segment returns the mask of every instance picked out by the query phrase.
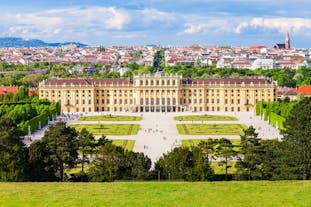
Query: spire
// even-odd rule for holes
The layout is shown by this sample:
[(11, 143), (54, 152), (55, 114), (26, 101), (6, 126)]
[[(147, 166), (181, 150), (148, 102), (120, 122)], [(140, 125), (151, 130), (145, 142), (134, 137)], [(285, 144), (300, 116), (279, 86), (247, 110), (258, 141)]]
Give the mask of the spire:
[(289, 33), (287, 30), (286, 35), (285, 48), (286, 49), (290, 49), (290, 40)]

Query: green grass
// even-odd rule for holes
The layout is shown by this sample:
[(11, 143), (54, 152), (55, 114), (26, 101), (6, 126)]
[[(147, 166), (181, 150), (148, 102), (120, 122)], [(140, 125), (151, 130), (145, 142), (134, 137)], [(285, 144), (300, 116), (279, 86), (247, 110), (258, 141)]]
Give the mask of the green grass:
[(177, 124), (177, 127), (179, 134), (196, 135), (241, 135), (246, 127), (245, 125), (237, 124)]
[(311, 206), (311, 181), (282, 181), (278, 182), (258, 181), (252, 182), (153, 182), (126, 182), (104, 183), (0, 183), (0, 206), (9, 207), (74, 207), (78, 206), (83, 207), (149, 207), (203, 207), (207, 206), (216, 207), (222, 207), (226, 206), (235, 207), (291, 207), (295, 206), (303, 207), (307, 207)]
[(111, 115), (106, 115), (104, 116), (86, 116), (80, 117), (79, 116), (78, 121), (141, 121), (142, 119), (142, 117), (138, 116), (131, 116)]
[[(186, 140), (182, 140), (182, 145), (185, 147), (189, 147), (196, 146), (202, 141), (207, 141), (207, 139), (188, 139)], [(233, 145), (238, 145), (240, 144), (240, 140), (236, 139), (232, 139), (234, 140), (229, 140), (231, 141)]]
[(70, 126), (73, 127), (77, 130), (79, 131), (83, 128), (85, 128), (94, 135), (135, 135), (137, 134), (139, 129), (139, 125), (137, 124), (74, 124)]
[(123, 147), (125, 150), (132, 151), (134, 147), (135, 141), (136, 140), (113, 140), (112, 143), (117, 146)]
[(208, 115), (207, 114), (205, 115), (196, 115), (180, 116), (176, 116), (175, 115), (174, 120), (189, 121), (234, 121), (239, 120), (236, 117), (228, 116), (209, 115)]

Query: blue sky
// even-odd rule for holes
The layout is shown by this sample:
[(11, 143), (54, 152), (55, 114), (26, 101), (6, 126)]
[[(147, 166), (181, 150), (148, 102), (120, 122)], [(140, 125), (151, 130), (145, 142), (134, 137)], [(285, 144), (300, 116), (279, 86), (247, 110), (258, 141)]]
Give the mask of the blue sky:
[(0, 28), (0, 36), (5, 37), (10, 36), (14, 37), (33, 38), (41, 39), (48, 42), (78, 41), (92, 45), (142, 45), (146, 44), (179, 45), (199, 44), (204, 45), (261, 45), (272, 46), (276, 43), (284, 43), (285, 32), (290, 31), (293, 47), (311, 47), (311, 0), (305, 0), (201, 0), (181, 0), (177, 1), (169, 0), (78, 0), (30, 0), (26, 1), (18, 0), (0, 0), (1, 5)]

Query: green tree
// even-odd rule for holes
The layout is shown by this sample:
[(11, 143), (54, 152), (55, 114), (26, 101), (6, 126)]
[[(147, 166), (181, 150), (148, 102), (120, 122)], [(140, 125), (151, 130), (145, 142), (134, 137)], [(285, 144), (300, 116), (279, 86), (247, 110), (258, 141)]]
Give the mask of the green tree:
[(229, 161), (235, 156), (237, 155), (237, 151), (234, 148), (234, 146), (230, 140), (223, 138), (218, 140), (218, 144), (216, 148), (216, 156), (224, 159), (218, 163), (221, 165), (224, 165), (225, 167), (225, 179), (227, 182), (228, 178), (228, 169), (232, 167), (233, 166), (229, 165)]
[(124, 165), (125, 161), (124, 150), (120, 147), (118, 147), (109, 142), (104, 145), (100, 147), (93, 162), (91, 164), (89, 171), (90, 180), (92, 181), (101, 182), (110, 182), (115, 180), (116, 179), (121, 177), (120, 175), (120, 171), (119, 169)]
[(126, 168), (129, 169), (124, 171), (127, 172), (125, 176), (124, 174), (124, 178), (127, 178), (128, 176), (133, 179), (139, 180), (143, 180), (149, 177), (149, 171), (151, 167), (151, 161), (147, 156), (142, 153), (138, 153), (131, 151), (127, 151), (125, 152), (126, 162)]
[(212, 180), (213, 178), (214, 172), (210, 165), (210, 163), (207, 156), (206, 157), (206, 153), (202, 151), (202, 149), (198, 147), (193, 147), (191, 150), (193, 154), (193, 158), (195, 162), (194, 161), (194, 166), (190, 173), (188, 174), (187, 179), (187, 180), (192, 181), (201, 181)]
[(181, 147), (177, 147), (179, 148), (175, 148), (170, 152), (166, 154), (165, 154), (157, 161), (155, 165), (155, 169), (156, 171), (160, 171), (161, 175), (162, 176), (166, 178), (171, 177), (169, 178), (177, 180), (180, 179), (187, 180), (193, 169), (194, 165), (193, 153), (188, 149), (190, 148)]
[(216, 154), (215, 148), (217, 144), (217, 140), (213, 139), (209, 139), (206, 141), (201, 141), (198, 145), (198, 146), (200, 149), (203, 155), (205, 160), (208, 162), (209, 162), (216, 156), (215, 152)]
[(78, 133), (78, 144), (79, 150), (80, 150), (82, 154), (81, 163), (82, 165), (81, 170), (84, 174), (84, 164), (86, 160), (86, 156), (87, 154), (91, 154), (94, 149), (95, 145), (95, 139), (92, 133), (91, 133), (84, 128)]
[(53, 164), (55, 169), (57, 169), (57, 176), (60, 181), (64, 181), (65, 172), (64, 174), (65, 165), (68, 165), (69, 167), (73, 167), (78, 157), (77, 148), (78, 150), (77, 139), (77, 134), (75, 129), (68, 127), (65, 122), (59, 122), (49, 127), (50, 128), (46, 131), (42, 140), (46, 142), (50, 158), (53, 160)]
[(56, 177), (57, 171), (53, 164), (53, 161), (49, 154), (49, 151), (47, 147), (47, 142), (42, 140), (37, 140), (30, 145), (28, 152), (29, 161), (27, 162), (29, 163), (28, 170), (28, 179), (31, 181), (41, 182), (48, 181), (57, 181), (59, 178)]
[(16, 124), (9, 118), (1, 117), (0, 120), (0, 181), (23, 181), (25, 177), (26, 157), (26, 150)]
[(263, 153), (261, 153), (262, 159), (261, 157), (262, 162), (260, 170), (262, 180), (263, 179), (268, 180), (272, 180), (287, 179), (288, 177), (289, 176), (285, 175), (286, 171), (285, 169), (286, 167), (284, 164), (282, 154), (282, 147), (281, 144), (283, 143), (277, 140), (261, 140), (260, 142), (262, 147)]
[(292, 174), (294, 179), (297, 178), (306, 180), (311, 178), (311, 97), (306, 97), (300, 101), (292, 110), (284, 124), (286, 129), (283, 140), (284, 148), (284, 157), (286, 165), (287, 165), (288, 173)]
[(262, 159), (261, 161), (262, 156), (260, 154), (262, 151), (260, 140), (257, 136), (259, 135), (255, 132), (255, 128), (252, 126), (244, 130), (243, 131), (243, 135), (239, 136), (241, 137), (241, 149), (240, 154), (241, 152), (242, 156), (236, 164), (236, 168), (243, 174), (247, 174), (248, 180), (251, 180), (256, 177), (255, 173), (260, 169), (260, 165), (262, 164)]
[(18, 91), (14, 96), (14, 101), (17, 102), (22, 101), (28, 98), (28, 90), (25, 86), (21, 86)]

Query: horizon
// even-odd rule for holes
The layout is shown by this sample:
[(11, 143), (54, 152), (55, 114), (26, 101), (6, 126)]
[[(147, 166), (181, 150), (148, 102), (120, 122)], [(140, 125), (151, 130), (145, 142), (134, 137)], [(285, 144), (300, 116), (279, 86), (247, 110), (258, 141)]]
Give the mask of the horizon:
[[(50, 44), (54, 44), (61, 43), (59, 44), (70, 43), (74, 44), (76, 43), (81, 44), (86, 46), (84, 47), (101, 47), (99, 46), (108, 47), (135, 47), (148, 46), (167, 47), (190, 47), (196, 45), (197, 45), (204, 48), (205, 47), (233, 47), (231, 48), (239, 47), (243, 47), (247, 48), (254, 47), (262, 47), (270, 49), (274, 48), (275, 45), (271, 46), (265, 45), (207, 45), (195, 43), (184, 45), (175, 45), (171, 44), (167, 45), (155, 44), (146, 44), (138, 45), (140, 44), (134, 45), (90, 45), (84, 42), (77, 41), (73, 40), (71, 41), (67, 41), (59, 42), (61, 41), (55, 42), (48, 42), (41, 39), (35, 38), (26, 38), (14, 36), (10, 37), (0, 37), (0, 39), (5, 38), (12, 38), (21, 39), (25, 41), (31, 41), (33, 40), (42, 41), (45, 43)], [(311, 47), (291, 47), (291, 49), (311, 49)], [(21, 48), (19, 47), (15, 47), (14, 45), (14, 48)], [(39, 46), (33, 46), (34, 47), (41, 47)], [(47, 46), (50, 47), (55, 47), (53, 46)], [(31, 47), (29, 48), (32, 48), (32, 45)]]
[(55, 1), (47, 0), (43, 2), (38, 2), (34, 0), (29, 0), (27, 4), (20, 0), (13, 0), (2, 5), (4, 13), (0, 18), (2, 23), (0, 27), (0, 37), (20, 37), (26, 39), (38, 39), (48, 42), (80, 42), (91, 46), (100, 45), (110, 46), (117, 45), (166, 45), (181, 46), (197, 44), (202, 45), (217, 45), (244, 46), (263, 45), (271, 48), (277, 43), (284, 43), (286, 31), (289, 31), (293, 48), (310, 48), (311, 20), (311, 12), (307, 9), (311, 7), (311, 2), (304, 0), (298, 0), (294, 2), (283, 0), (271, 2), (266, 0), (256, 0), (251, 2), (244, 0), (236, 0), (232, 1), (226, 0), (196, 0), (190, 1), (180, 0), (177, 5), (175, 1), (153, 0), (147, 1), (132, 0), (125, 2), (118, 0), (97, 1), (93, 0), (88, 1), (76, 0)]

